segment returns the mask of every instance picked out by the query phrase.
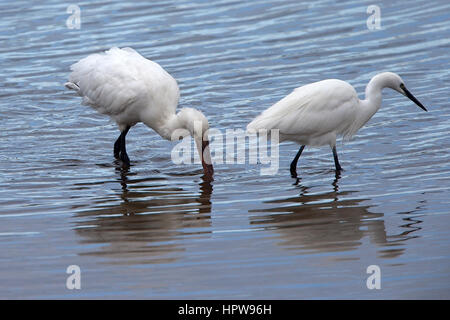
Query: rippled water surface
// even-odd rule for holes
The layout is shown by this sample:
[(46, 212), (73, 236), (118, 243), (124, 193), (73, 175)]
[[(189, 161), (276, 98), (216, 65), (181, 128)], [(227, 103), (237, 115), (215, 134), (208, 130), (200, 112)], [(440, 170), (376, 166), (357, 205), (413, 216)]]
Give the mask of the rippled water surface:
[[(0, 170), (0, 298), (239, 298), (315, 299), (320, 298), (450, 298), (450, 138), (450, 115), (448, 104), (450, 69), (450, 3), (446, 1), (378, 1), (245, 1), (191, 1), (77, 2), (81, 9), (81, 29), (67, 29), (67, 3), (58, 1), (28, 2), (0, 2), (0, 115), (1, 119)], [(280, 169), (276, 175), (260, 176), (260, 164), (216, 164), (214, 183), (203, 182), (201, 166), (173, 164), (170, 156), (173, 145), (140, 123), (127, 136), (132, 166), (126, 171), (113, 161), (112, 146), (119, 133), (114, 123), (80, 104), (80, 98), (64, 89), (71, 64), (88, 55), (114, 46), (130, 46), (160, 64), (178, 80), (181, 92), (180, 106), (200, 108), (208, 117), (212, 127), (220, 130), (244, 128), (252, 118), (300, 85), (328, 78), (340, 78), (353, 84), (362, 98), (366, 82), (380, 70), (400, 73), (409, 88), (429, 110), (427, 114), (395, 91), (385, 90), (382, 108), (350, 142), (338, 143), (338, 150), (344, 171), (336, 180), (330, 148), (307, 148), (299, 161), (301, 178), (298, 184), (289, 175), (289, 164), (299, 147), (292, 143), (280, 144)], [(77, 264), (81, 269), (81, 290), (66, 290), (66, 267)], [(381, 8), (381, 30), (368, 30), (366, 8), (373, 3)], [(368, 265), (378, 265), (381, 270), (381, 290), (367, 290)]]

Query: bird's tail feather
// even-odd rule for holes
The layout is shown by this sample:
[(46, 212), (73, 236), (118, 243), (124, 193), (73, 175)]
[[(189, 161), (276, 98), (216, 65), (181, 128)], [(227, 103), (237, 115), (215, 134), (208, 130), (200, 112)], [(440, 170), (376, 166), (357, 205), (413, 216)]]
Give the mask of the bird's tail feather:
[(77, 91), (77, 93), (80, 89), (78, 85), (72, 82), (67, 82), (64, 84), (66, 88)]

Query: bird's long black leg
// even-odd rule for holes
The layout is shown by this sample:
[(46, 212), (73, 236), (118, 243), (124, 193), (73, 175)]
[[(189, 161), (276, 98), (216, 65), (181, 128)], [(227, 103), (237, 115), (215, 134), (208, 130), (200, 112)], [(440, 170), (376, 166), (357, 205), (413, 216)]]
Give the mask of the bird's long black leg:
[(120, 154), (120, 158), (123, 162), (124, 164), (129, 165), (130, 163), (129, 157), (128, 156), (126, 152), (126, 142), (125, 138), (130, 128), (130, 126), (127, 126), (124, 131), (123, 130), (118, 140), (120, 139), (119, 146)]
[(297, 176), (297, 174), (296, 169), (298, 160), (301, 155), (303, 150), (305, 147), (305, 145), (302, 145), (299, 150), (295, 157), (291, 163), (290, 168), (291, 176), (294, 178), (298, 177)]
[(114, 144), (114, 156), (116, 159), (120, 159), (120, 153), (121, 145), (122, 133), (117, 139)]
[(333, 146), (332, 151), (333, 151), (333, 155), (336, 169), (336, 172), (337, 174), (341, 172), (342, 170), (342, 168), (339, 163), (337, 153), (336, 148), (337, 147)]

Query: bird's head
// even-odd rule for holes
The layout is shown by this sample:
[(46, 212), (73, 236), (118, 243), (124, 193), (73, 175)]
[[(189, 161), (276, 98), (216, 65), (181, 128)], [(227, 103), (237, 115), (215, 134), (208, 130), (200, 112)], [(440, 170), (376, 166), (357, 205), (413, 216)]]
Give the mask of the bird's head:
[(376, 77), (378, 77), (383, 80), (382, 81), (384, 85), (384, 87), (387, 87), (392, 89), (398, 92), (407, 97), (411, 100), (422, 109), (427, 112), (427, 109), (423, 106), (421, 102), (416, 99), (406, 87), (403, 80), (402, 79), (398, 74), (390, 72), (385, 72), (377, 75)]
[(179, 118), (182, 122), (183, 126), (190, 134), (194, 138), (200, 157), (202, 164), (204, 170), (205, 178), (209, 180), (213, 180), (213, 174), (214, 172), (210, 153), (208, 133), (209, 125), (208, 121), (204, 114), (198, 110), (191, 108), (183, 108), (178, 115)]

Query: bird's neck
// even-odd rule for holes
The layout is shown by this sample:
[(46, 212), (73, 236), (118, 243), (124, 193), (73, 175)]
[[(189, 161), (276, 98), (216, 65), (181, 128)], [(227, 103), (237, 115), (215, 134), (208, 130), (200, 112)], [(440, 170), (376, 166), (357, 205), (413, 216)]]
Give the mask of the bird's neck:
[(383, 81), (385, 80), (380, 77), (376, 76), (371, 79), (366, 87), (365, 94), (365, 100), (369, 106), (369, 107), (373, 108), (375, 113), (379, 108), (380, 108), (382, 100), (382, 90), (385, 86)]
[(365, 99), (360, 101), (360, 109), (359, 122), (363, 125), (378, 111), (381, 106), (382, 98), (382, 90), (384, 87), (383, 79), (379, 78), (380, 77), (374, 76), (370, 81), (366, 87), (365, 92)]
[[(160, 122), (158, 127), (157, 128), (153, 128), (161, 137), (167, 140), (172, 140), (172, 135), (177, 134), (177, 131), (183, 131), (183, 125), (182, 120), (181, 122), (178, 114), (172, 114), (162, 121)], [(184, 134), (183, 137), (185, 136)]]
[(173, 113), (162, 117), (155, 121), (155, 118), (148, 118), (143, 121), (145, 124), (153, 129), (163, 138), (167, 140), (177, 140), (183, 137), (189, 136), (190, 132), (188, 126), (188, 119), (186, 119), (186, 114), (183, 112), (178, 112), (177, 114)]

